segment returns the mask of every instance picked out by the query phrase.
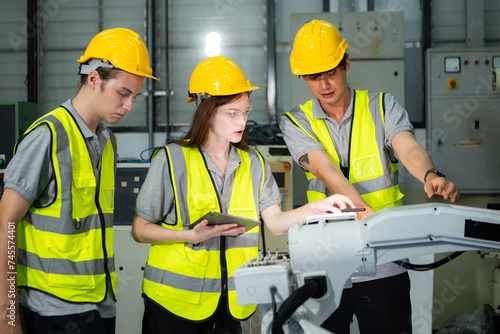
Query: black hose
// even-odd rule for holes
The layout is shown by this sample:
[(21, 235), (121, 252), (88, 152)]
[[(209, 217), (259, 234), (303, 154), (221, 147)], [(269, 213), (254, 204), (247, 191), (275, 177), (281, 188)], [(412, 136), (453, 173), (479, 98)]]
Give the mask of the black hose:
[(434, 269), (443, 265), (449, 262), (460, 255), (464, 253), (463, 251), (458, 251), (460, 252), (455, 252), (444, 258), (436, 262), (428, 264), (413, 264), (409, 262), (399, 261), (394, 261), (394, 263), (399, 265), (407, 269), (417, 271), (425, 271)]
[(280, 307), (277, 314), (275, 321), (273, 321), (272, 330), (272, 334), (284, 334), (282, 327), (285, 322), (290, 318), (297, 309), (299, 307), (310, 298), (316, 294), (320, 286), (315, 280), (309, 280), (301, 287), (292, 293), (283, 303)]

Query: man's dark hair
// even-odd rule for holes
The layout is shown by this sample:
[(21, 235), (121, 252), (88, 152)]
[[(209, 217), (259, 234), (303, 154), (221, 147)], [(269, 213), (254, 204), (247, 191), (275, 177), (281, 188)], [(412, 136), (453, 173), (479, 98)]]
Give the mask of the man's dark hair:
[[(119, 73), (120, 69), (112, 68), (99, 67), (95, 69), (98, 73), (100, 77), (102, 82), (101, 86), (101, 90), (103, 90), (105, 85), (109, 80), (117, 78)], [(87, 82), (88, 74), (82, 74), (81, 76), (80, 74), (80, 79), (79, 88), (83, 87)]]

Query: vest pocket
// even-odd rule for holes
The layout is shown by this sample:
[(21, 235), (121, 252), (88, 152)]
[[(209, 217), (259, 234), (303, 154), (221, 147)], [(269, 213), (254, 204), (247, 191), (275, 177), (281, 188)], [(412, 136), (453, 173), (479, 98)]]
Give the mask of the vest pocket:
[(93, 171), (73, 171), (73, 181), (76, 188), (95, 188), (96, 186), (96, 182), (95, 177)]
[(210, 211), (218, 211), (217, 199), (213, 196), (209, 194), (192, 194), (188, 200), (188, 204), (190, 212), (189, 213), (191, 218), (193, 222), (204, 215)]
[(90, 289), (95, 287), (94, 273), (92, 267), (92, 261), (89, 252), (89, 246), (86, 240), (80, 236), (64, 236), (60, 237), (47, 237), (45, 240), (45, 245), (51, 256), (47, 274), (48, 278), (48, 285), (56, 287), (62, 287), (68, 289)]
[(103, 200), (103, 208), (105, 211), (109, 211), (114, 209), (114, 200), (115, 188), (104, 188), (102, 193), (101, 196)]
[(96, 194), (96, 182), (95, 177), (93, 171), (73, 171), (73, 178), (72, 201), (73, 205), (74, 215), (78, 217), (86, 217), (96, 213), (96, 206), (88, 203), (94, 203), (94, 199)]

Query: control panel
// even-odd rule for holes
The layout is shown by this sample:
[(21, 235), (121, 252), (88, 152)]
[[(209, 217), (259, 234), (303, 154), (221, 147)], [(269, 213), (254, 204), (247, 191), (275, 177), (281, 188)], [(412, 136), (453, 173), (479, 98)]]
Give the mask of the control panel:
[(115, 198), (114, 221), (114, 225), (131, 225), (135, 214), (136, 200), (141, 187), (148, 173), (149, 163), (118, 163), (115, 184)]
[(273, 255), (269, 254), (264, 257), (261, 252), (258, 258), (253, 258), (248, 262), (234, 272), (238, 303), (240, 305), (265, 304), (273, 303), (271, 295), (273, 292), (276, 303), (281, 303), (289, 297), (294, 287), (294, 283), (291, 279), (290, 270), (290, 260), (286, 258), (280, 259), (277, 254)]
[(500, 161), (497, 151), (497, 146), (500, 141), (500, 132), (498, 128), (500, 119), (500, 88), (500, 49), (496, 48), (436, 49), (431, 48), (426, 51), (426, 94), (427, 116), (427, 148), (437, 168), (458, 186), (463, 193), (500, 193), (500, 179), (497, 172)]

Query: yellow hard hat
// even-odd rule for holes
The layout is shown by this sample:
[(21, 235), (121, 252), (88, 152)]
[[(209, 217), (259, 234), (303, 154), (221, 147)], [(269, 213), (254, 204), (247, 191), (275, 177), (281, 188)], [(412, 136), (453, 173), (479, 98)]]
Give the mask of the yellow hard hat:
[(237, 94), (254, 90), (260, 88), (251, 85), (240, 68), (232, 61), (222, 56), (216, 56), (208, 58), (197, 65), (192, 74), (190, 80), (187, 102), (201, 101), (203, 98), (207, 98), (213, 96), (224, 96)]
[(298, 32), (295, 37), (293, 48), (290, 57), (290, 61), (292, 73), (296, 75), (305, 75), (321, 73), (334, 69), (341, 61), (349, 45), (342, 37), (337, 29), (331, 24), (325, 21), (318, 20), (314, 20), (304, 25)]
[[(152, 76), (152, 69), (150, 66), (149, 54), (146, 46), (138, 34), (131, 30), (124, 28), (115, 28), (102, 31), (95, 36), (88, 45), (84, 54), (77, 61), (82, 64), (80, 67), (80, 74), (87, 74), (98, 67), (114, 67), (133, 74), (158, 80), (156, 77)], [(90, 59), (90, 64), (84, 64)]]

